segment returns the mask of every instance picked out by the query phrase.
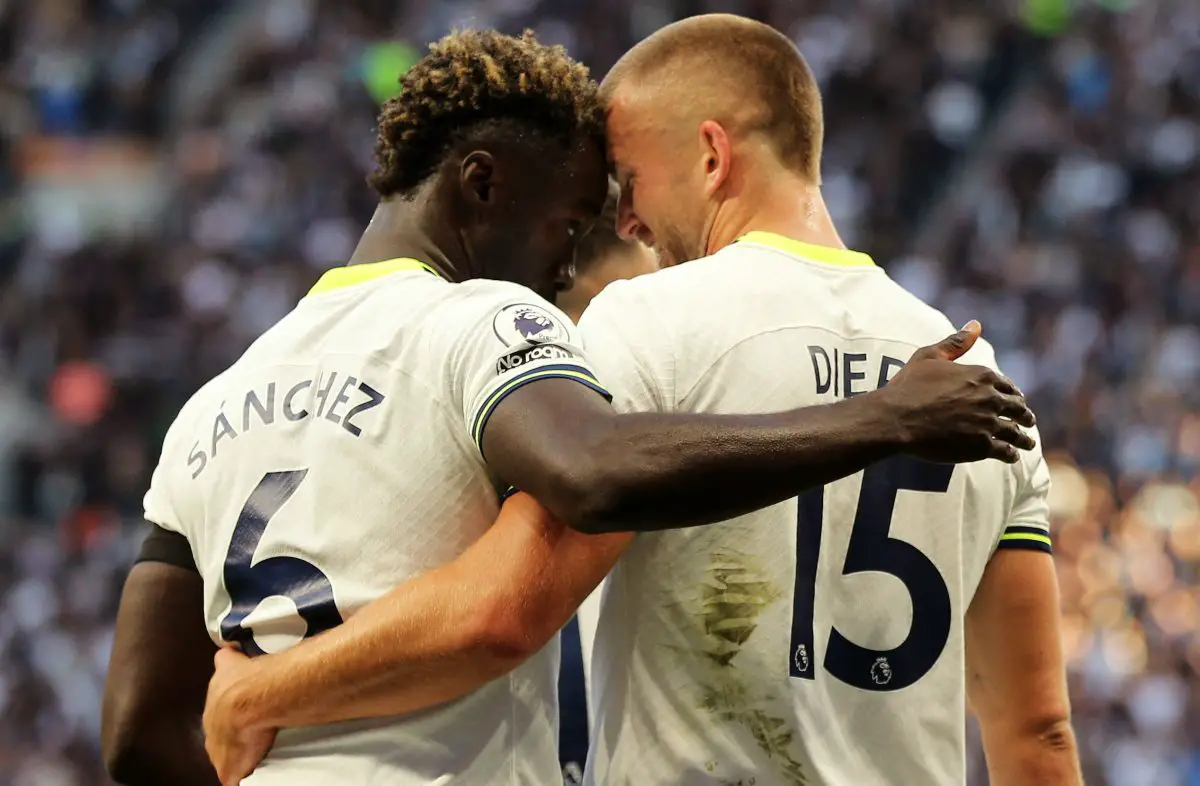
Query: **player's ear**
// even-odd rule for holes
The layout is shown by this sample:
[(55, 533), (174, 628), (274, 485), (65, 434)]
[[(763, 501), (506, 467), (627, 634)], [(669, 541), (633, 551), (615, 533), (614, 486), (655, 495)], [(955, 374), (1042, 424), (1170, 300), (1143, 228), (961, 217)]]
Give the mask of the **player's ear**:
[(724, 128), (717, 121), (707, 120), (700, 124), (698, 131), (700, 144), (703, 156), (705, 195), (710, 197), (722, 187), (728, 177), (731, 165), (731, 147), (729, 138)]
[(468, 204), (487, 205), (494, 201), (498, 176), (495, 158), (489, 151), (477, 150), (469, 153), (462, 160), (460, 168), (460, 183)]

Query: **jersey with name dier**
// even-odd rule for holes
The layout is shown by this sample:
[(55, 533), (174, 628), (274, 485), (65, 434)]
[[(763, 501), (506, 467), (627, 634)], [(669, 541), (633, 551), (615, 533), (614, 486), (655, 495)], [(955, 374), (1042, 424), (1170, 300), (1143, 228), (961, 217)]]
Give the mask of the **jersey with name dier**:
[[(498, 513), (498, 493), (479, 449), (484, 426), (500, 400), (524, 384), (549, 377), (573, 379), (604, 394), (578, 348), (573, 323), (524, 287), (496, 281), (446, 282), (419, 261), (395, 261), (330, 270), (294, 310), (253, 344), (240, 359), (192, 396), (170, 429), (144, 505), (148, 521), (185, 536), (204, 583), (205, 619), (213, 640), (238, 641), (248, 653), (276, 652), (330, 627), (408, 578), (452, 560), (488, 529)], [(558, 648), (557, 639), (517, 670), (451, 705), (414, 716), (284, 731), (266, 762), (245, 782), (251, 786), (384, 782), (404, 786), (448, 781), (462, 786), (544, 783), (559, 779), (555, 715)]]
[[(1033, 450), (1013, 467), (993, 460), (954, 467), (896, 458), (795, 499), (716, 526), (641, 535), (621, 558), (604, 590), (594, 648), (591, 690), (596, 718), (587, 782), (606, 785), (633, 782), (648, 786), (748, 783), (879, 786), (900, 783), (946, 786), (965, 782), (963, 618), (987, 563), (998, 547), (1049, 550), (1047, 495), (1050, 477), (1039, 450)], [(770, 412), (832, 402), (884, 386), (916, 349), (954, 332), (948, 319), (898, 286), (864, 254), (805, 245), (773, 234), (753, 233), (710, 257), (608, 287), (580, 320), (588, 355), (621, 410), (708, 413)], [(994, 367), (992, 348), (980, 341), (964, 360)]]

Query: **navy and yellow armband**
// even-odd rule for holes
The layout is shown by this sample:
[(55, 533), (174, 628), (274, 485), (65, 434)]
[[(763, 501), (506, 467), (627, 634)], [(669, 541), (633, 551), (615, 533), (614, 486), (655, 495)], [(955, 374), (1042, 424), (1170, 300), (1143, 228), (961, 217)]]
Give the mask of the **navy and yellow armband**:
[(583, 365), (563, 363), (541, 366), (515, 375), (496, 388), (485, 400), (474, 418), (471, 431), (472, 437), (482, 454), (482, 437), (488, 421), (501, 402), (509, 395), (525, 385), (535, 381), (547, 379), (571, 379), (592, 389), (611, 402), (613, 396), (602, 387), (591, 371)]
[(1038, 527), (1013, 525), (1006, 528), (1000, 539), (997, 549), (1020, 549), (1041, 551), (1047, 553), (1052, 553), (1052, 543), (1048, 530)]

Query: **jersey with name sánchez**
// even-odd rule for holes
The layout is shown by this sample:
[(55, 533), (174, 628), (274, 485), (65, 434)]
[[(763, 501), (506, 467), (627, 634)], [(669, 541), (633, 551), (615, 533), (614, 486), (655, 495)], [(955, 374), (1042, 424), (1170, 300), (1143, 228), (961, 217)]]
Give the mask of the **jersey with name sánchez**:
[[(170, 429), (144, 505), (148, 521), (186, 536), (204, 583), (205, 618), (214, 641), (239, 642), (249, 654), (279, 651), (335, 625), (406, 579), (453, 560), (488, 529), (498, 513), (497, 485), (486, 469), (479, 442), (491, 412), (506, 395), (526, 383), (545, 378), (571, 378), (602, 393), (574, 338), (575, 327), (562, 313), (520, 285), (482, 280), (451, 284), (417, 261), (397, 260), (330, 270), (296, 308), (255, 342), (238, 361), (192, 396)], [(559, 773), (556, 731), (557, 638), (518, 669), (450, 705), (403, 718), (365, 721), (284, 731), (264, 764), (245, 782), (248, 786), (354, 784), (492, 786), (551, 782)]]
[[(755, 783), (776, 786), (952, 786), (965, 781), (965, 680), (963, 619), (989, 559), (998, 547), (1048, 550), (1048, 471), (1037, 449), (1013, 467), (994, 460), (952, 467), (898, 457), (784, 503), (721, 524), (638, 536), (610, 575), (603, 595), (591, 674), (595, 719), (587, 782), (604, 786), (723, 786)], [(753, 233), (710, 257), (608, 287), (586, 311), (580, 325), (589, 357), (621, 410), (702, 413), (765, 413), (828, 403), (877, 389), (897, 373), (915, 350), (955, 332), (948, 319), (898, 286), (864, 254), (810, 246), (768, 233)], [(981, 341), (963, 360), (994, 367), (993, 350)]]

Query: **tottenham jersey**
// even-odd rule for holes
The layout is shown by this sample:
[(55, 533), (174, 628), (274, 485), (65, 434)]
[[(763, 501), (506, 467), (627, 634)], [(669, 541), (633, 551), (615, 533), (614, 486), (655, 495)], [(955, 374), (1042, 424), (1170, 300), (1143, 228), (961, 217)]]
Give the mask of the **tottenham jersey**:
[[(1030, 451), (1015, 467), (992, 461), (954, 467), (899, 457), (781, 504), (714, 526), (639, 535), (609, 577), (602, 600), (591, 673), (595, 718), (587, 782), (607, 786), (728, 786), (961, 785), (965, 779), (963, 618), (990, 556), (998, 547), (1049, 549), (1046, 469), (1039, 451)], [(703, 413), (764, 413), (833, 402), (884, 386), (916, 349), (954, 332), (949, 320), (900, 288), (864, 254), (813, 247), (770, 234), (754, 233), (711, 257), (611, 286), (594, 301), (580, 322), (590, 357), (622, 410)], [(994, 366), (992, 350), (980, 342), (965, 361)]]
[[(248, 653), (277, 652), (332, 626), (405, 580), (454, 559), (486, 531), (498, 514), (498, 494), (478, 447), (487, 419), (502, 398), (525, 383), (549, 377), (568, 378), (600, 390), (573, 337), (575, 327), (563, 314), (521, 286), (491, 281), (451, 284), (411, 259), (331, 270), (291, 313), (257, 340), (233, 366), (205, 386), (187, 403), (169, 432), (144, 505), (149, 521), (186, 536), (204, 582), (205, 617), (213, 641), (239, 641)], [(559, 782), (557, 739), (557, 639), (514, 672), (445, 707), (408, 717), (284, 731), (266, 762), (245, 782), (250, 786), (352, 784), (492, 786)]]

